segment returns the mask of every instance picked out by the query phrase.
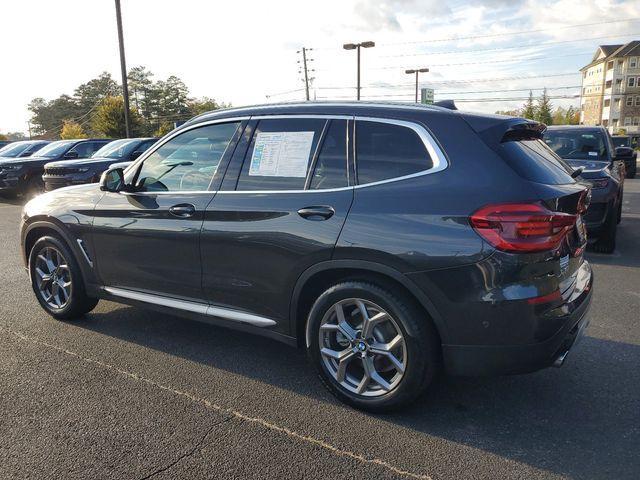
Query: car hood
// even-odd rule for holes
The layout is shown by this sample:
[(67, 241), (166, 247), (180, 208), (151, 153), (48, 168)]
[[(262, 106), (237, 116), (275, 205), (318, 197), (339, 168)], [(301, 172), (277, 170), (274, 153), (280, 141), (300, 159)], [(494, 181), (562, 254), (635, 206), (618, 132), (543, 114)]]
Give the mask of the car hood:
[(63, 168), (67, 167), (90, 166), (94, 164), (113, 163), (117, 162), (119, 159), (114, 159), (103, 157), (96, 158), (87, 158), (79, 159), (65, 160), (55, 161), (47, 163), (47, 167)]

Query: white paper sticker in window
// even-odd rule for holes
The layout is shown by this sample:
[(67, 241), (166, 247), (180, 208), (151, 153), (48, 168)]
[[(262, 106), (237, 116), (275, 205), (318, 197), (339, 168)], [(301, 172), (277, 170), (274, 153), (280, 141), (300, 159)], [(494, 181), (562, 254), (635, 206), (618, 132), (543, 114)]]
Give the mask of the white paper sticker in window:
[(257, 134), (249, 168), (249, 176), (305, 177), (309, 160), (314, 135), (314, 131), (302, 131), (300, 132), (261, 132)]

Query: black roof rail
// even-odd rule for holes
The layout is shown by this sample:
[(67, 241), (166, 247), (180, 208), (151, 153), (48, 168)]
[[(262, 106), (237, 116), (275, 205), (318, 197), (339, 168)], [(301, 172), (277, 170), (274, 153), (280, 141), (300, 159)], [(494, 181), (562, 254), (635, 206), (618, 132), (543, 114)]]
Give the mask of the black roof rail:
[(433, 105), (451, 110), (458, 110), (453, 100), (447, 99), (449, 100), (444, 100), (438, 101), (433, 103)]

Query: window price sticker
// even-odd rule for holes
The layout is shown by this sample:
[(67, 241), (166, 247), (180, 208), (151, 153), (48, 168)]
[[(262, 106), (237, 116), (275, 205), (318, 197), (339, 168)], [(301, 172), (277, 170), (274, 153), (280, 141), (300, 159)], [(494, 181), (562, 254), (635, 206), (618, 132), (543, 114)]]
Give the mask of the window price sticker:
[(249, 170), (249, 176), (299, 177), (305, 177), (309, 160), (314, 135), (314, 131), (304, 131), (300, 132), (259, 132), (256, 137)]

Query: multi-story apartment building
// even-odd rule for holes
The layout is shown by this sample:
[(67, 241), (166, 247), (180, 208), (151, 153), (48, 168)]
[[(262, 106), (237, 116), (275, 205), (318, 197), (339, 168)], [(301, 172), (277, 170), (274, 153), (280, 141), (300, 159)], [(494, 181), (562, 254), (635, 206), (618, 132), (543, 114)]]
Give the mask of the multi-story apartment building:
[(640, 41), (633, 41), (623, 45), (602, 45), (598, 47), (591, 62), (580, 70), (582, 74), (581, 111), (580, 120), (583, 125), (602, 125), (608, 127), (613, 134), (623, 127), (630, 134), (640, 134)]

